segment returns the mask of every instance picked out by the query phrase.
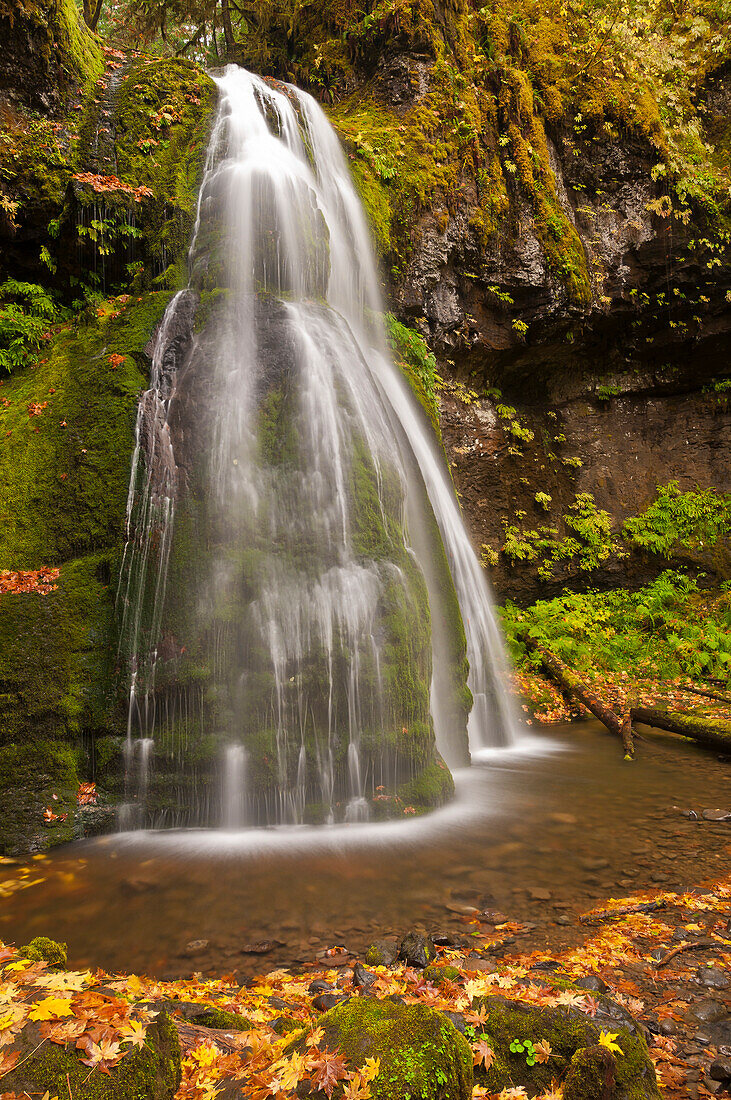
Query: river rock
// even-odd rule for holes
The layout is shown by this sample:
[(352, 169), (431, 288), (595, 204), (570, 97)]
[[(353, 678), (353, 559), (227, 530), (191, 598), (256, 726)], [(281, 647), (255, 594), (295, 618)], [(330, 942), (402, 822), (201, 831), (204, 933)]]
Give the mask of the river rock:
[(356, 988), (367, 989), (371, 987), (376, 981), (376, 975), (367, 970), (360, 962), (356, 962), (353, 971), (353, 976), (352, 980), (353, 984)]
[(334, 987), (329, 983), (321, 979), (317, 979), (312, 981), (308, 987), (308, 993), (311, 995), (315, 995), (323, 993), (332, 992)]
[(704, 820), (711, 821), (731, 821), (731, 811), (717, 808), (715, 809), (707, 809), (702, 811), (702, 816)]
[(597, 992), (605, 994), (609, 993), (609, 987), (601, 978), (594, 974), (587, 974), (578, 979), (574, 984), (579, 988), (592, 992)]
[(333, 1008), (337, 1005), (350, 999), (347, 995), (333, 992), (334, 993), (323, 993), (318, 995), (313, 999), (312, 1004), (317, 1011), (326, 1012)]
[(700, 984), (713, 989), (724, 989), (731, 985), (731, 981), (725, 971), (715, 968), (700, 967), (696, 972), (696, 978)]
[(366, 951), (364, 960), (367, 966), (393, 966), (398, 957), (399, 949), (398, 945), (391, 941), (380, 939), (373, 942)]
[(709, 1068), (709, 1075), (713, 1080), (722, 1082), (731, 1080), (731, 1058), (722, 1056), (715, 1059), (711, 1064)]
[(398, 958), (402, 960), (408, 965), (416, 969), (423, 969), (431, 963), (436, 957), (436, 951), (435, 946), (430, 936), (426, 936), (412, 931), (403, 938), (399, 947)]
[[(488, 1071), (481, 1066), (475, 1068), (476, 1081), (492, 1093), (522, 1085), (531, 1097), (549, 1088), (552, 1080), (567, 1073), (577, 1052), (598, 1046), (601, 1031), (615, 1033), (623, 1055), (615, 1059), (615, 1092), (607, 1094), (614, 1100), (660, 1100), (653, 1067), (645, 1041), (635, 1021), (622, 1009), (603, 994), (597, 993), (598, 1010), (594, 1019), (574, 1008), (533, 1006), (497, 995), (473, 1000), (473, 1010), (483, 1006), (488, 1016), (482, 1028), (495, 1055), (493, 1064)], [(516, 1040), (548, 1041), (553, 1051), (548, 1063), (528, 1066), (524, 1053), (512, 1052), (509, 1047)], [(597, 1100), (603, 1094), (591, 1092), (578, 1093), (578, 1082), (590, 1073), (598, 1073), (596, 1060), (582, 1054), (575, 1070), (574, 1100)]]

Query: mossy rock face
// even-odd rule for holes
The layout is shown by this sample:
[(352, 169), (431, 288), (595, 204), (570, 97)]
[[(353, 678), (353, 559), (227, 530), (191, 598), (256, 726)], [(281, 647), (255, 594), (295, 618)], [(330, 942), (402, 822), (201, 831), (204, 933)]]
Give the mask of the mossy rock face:
[[(487, 1018), (480, 1034), (494, 1051), (495, 1059), (489, 1070), (476, 1069), (476, 1077), (494, 1093), (508, 1087), (523, 1086), (531, 1097), (547, 1089), (553, 1080), (564, 1076), (577, 1051), (597, 1047), (602, 1030), (612, 1032), (623, 1052), (622, 1057), (616, 1056), (616, 1091), (611, 1095), (618, 1100), (661, 1100), (646, 1043), (629, 1017), (608, 998), (596, 995), (599, 1005), (596, 1018), (592, 1019), (575, 1009), (564, 1007), (536, 1007), (497, 996), (478, 1000), (472, 1007), (485, 1006)], [(528, 1066), (525, 1053), (511, 1051), (510, 1046), (515, 1041), (547, 1041), (553, 1051), (547, 1063)]]
[(421, 1005), (403, 1005), (388, 1001), (353, 999), (330, 1010), (318, 1021), (324, 1032), (323, 1047), (339, 1051), (348, 1058), (353, 1066), (362, 1066), (367, 1058), (380, 1059), (380, 1072), (370, 1086), (373, 1100), (403, 1100), (407, 1095), (413, 1100), (469, 1100), (473, 1082), (472, 1055), (468, 1044), (446, 1017)]
[(88, 30), (72, 0), (27, 0), (23, 4), (4, 1), (0, 5), (0, 38), (4, 45), (0, 58), (0, 93), (44, 113), (63, 102), (74, 87), (88, 85), (101, 71), (101, 53), (96, 39)]
[[(30, 851), (39, 851), (72, 838), (76, 797), (79, 781), (77, 754), (71, 746), (60, 742), (35, 741), (27, 744), (11, 744), (0, 747), (0, 804), (12, 807), (12, 814), (3, 814), (0, 829), (0, 854), (17, 855)], [(44, 810), (51, 806), (57, 817), (56, 821), (44, 823)]]
[(20, 1062), (13, 1071), (3, 1077), (3, 1090), (17, 1094), (42, 1095), (47, 1091), (53, 1096), (67, 1086), (74, 1100), (172, 1100), (180, 1083), (181, 1073), (181, 1054), (176, 1030), (166, 1013), (161, 1013), (147, 1028), (146, 1042), (142, 1047), (132, 1049), (106, 1075), (83, 1064), (78, 1052), (71, 1046), (64, 1047), (42, 1041), (38, 1024), (27, 1024), (20, 1035), (17, 1046), (9, 1049), (20, 1052)]

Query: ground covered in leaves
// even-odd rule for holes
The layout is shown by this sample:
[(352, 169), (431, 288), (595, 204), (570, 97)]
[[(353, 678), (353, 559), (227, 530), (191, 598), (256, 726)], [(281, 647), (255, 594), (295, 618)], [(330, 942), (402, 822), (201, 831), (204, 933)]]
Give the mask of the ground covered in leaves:
[[(231, 976), (173, 981), (68, 968), (65, 952), (50, 940), (36, 940), (22, 948), (0, 947), (0, 1098), (10, 1100), (26, 1095), (11, 1088), (46, 1053), (71, 1057), (73, 1073), (47, 1085), (47, 1097), (126, 1096), (127, 1091), (90, 1091), (94, 1082), (111, 1085), (134, 1059), (162, 1049), (163, 1020), (174, 1023), (181, 1047), (181, 1075), (163, 1092), (138, 1093), (199, 1100), (307, 1096), (364, 1100), (391, 1095), (392, 1058), (355, 1054), (342, 1019), (355, 1012), (368, 1021), (360, 1030), (378, 1035), (384, 1013), (419, 1013), (448, 1027), (454, 1052), (471, 1052), (474, 1100), (577, 1097), (575, 1057), (567, 1070), (572, 1044), (585, 1047), (587, 1040), (564, 1039), (564, 1030), (595, 1037), (582, 1053), (611, 1062), (620, 1090), (606, 1096), (656, 1096), (655, 1083), (647, 1080), (638, 1091), (624, 1091), (630, 1059), (641, 1057), (641, 1037), (647, 1040), (658, 1083), (668, 1096), (697, 1098), (721, 1094), (731, 1086), (731, 879), (725, 878), (686, 893), (649, 893), (611, 901), (580, 918), (587, 936), (580, 946), (554, 954), (548, 942), (544, 950), (520, 953), (514, 936), (520, 927), (487, 910), (478, 917), (479, 937), (413, 933), (398, 944), (381, 943), (366, 954), (366, 966), (338, 945), (308, 971), (277, 970), (242, 986)], [(424, 1085), (422, 1095), (465, 1095), (471, 1082), (451, 1088), (438, 1077), (432, 1092)], [(416, 1063), (428, 1057), (426, 1040), (413, 1040)], [(175, 1070), (175, 1059), (167, 1059), (168, 1072)]]

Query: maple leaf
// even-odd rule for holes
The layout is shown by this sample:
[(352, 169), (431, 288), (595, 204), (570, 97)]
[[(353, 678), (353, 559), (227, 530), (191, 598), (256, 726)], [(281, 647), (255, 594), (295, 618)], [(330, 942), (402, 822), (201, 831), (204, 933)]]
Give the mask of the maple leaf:
[(40, 1027), (41, 1036), (56, 1044), (65, 1046), (69, 1042), (77, 1039), (84, 1033), (86, 1026), (86, 1021), (74, 1019), (69, 1021), (63, 1022), (44, 1021)]
[(517, 1087), (505, 1088), (498, 1094), (498, 1100), (527, 1100), (527, 1094), (525, 1090), (521, 1085)]
[(559, 1005), (576, 1006), (580, 1007), (583, 1002), (583, 995), (579, 995), (568, 990), (563, 990), (556, 998), (556, 1004)]
[(536, 1061), (541, 1064), (546, 1063), (552, 1053), (552, 1049), (547, 1040), (542, 1040), (534, 1045), (534, 1053)]
[(120, 1043), (109, 1039), (102, 1039), (100, 1043), (89, 1042), (85, 1048), (89, 1057), (81, 1059), (82, 1063), (92, 1068), (97, 1068), (102, 1072), (109, 1075), (109, 1066), (115, 1064), (122, 1056), (124, 1052), (121, 1051)]
[(619, 1045), (615, 1041), (618, 1037), (618, 1033), (607, 1033), (602, 1030), (599, 1037), (599, 1043), (612, 1052), (623, 1057), (624, 1053)]
[(550, 1089), (540, 1094), (539, 1100), (563, 1100), (563, 1089), (556, 1081), (552, 1081)]
[(595, 1017), (600, 1006), (599, 1002), (595, 999), (588, 995), (584, 995), (583, 1000), (583, 1004), (577, 1006), (586, 1014), (593, 1018)]
[(320, 1027), (310, 1032), (307, 1037), (306, 1042), (309, 1047), (314, 1047), (318, 1046), (324, 1035), (324, 1029)]
[(36, 1003), (29, 1014), (29, 1020), (36, 1021), (48, 1020), (65, 1016), (72, 1015), (71, 1000), (66, 998), (48, 997)]
[(323, 1091), (330, 1098), (338, 1081), (348, 1077), (348, 1073), (346, 1059), (340, 1055), (325, 1051), (313, 1063), (312, 1081), (316, 1089)]
[(278, 1071), (277, 1076), (278, 1090), (286, 1092), (294, 1090), (305, 1075), (307, 1071), (310, 1056), (294, 1052), (290, 1058), (281, 1060), (274, 1065), (274, 1070)]
[(90, 971), (80, 972), (67, 971), (65, 972), (48, 974), (39, 977), (34, 981), (34, 985), (56, 992), (80, 992), (94, 981)]
[(120, 1028), (119, 1031), (121, 1041), (130, 1043), (134, 1047), (144, 1047), (147, 1030), (143, 1023), (137, 1020), (130, 1020), (129, 1023)]
[(483, 1064), (486, 1070), (489, 1070), (494, 1060), (494, 1051), (484, 1039), (480, 1039), (478, 1042), (471, 1044), (473, 1055), (473, 1064), (478, 1065)]
[(367, 1058), (359, 1072), (363, 1080), (369, 1082), (376, 1078), (380, 1070), (380, 1058)]
[(0, 1049), (0, 1077), (4, 1076), (14, 1068), (20, 1057), (20, 1052), (4, 1052)]

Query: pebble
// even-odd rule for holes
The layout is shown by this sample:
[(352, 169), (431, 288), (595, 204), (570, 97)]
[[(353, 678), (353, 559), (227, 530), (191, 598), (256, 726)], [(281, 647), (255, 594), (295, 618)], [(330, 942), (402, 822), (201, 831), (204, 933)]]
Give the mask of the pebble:
[(543, 900), (547, 901), (551, 899), (552, 895), (548, 889), (540, 887), (531, 887), (529, 890), (530, 897), (534, 900)]
[(706, 999), (692, 1006), (689, 1013), (698, 1020), (704, 1023), (713, 1023), (722, 1019), (726, 1014), (726, 1010), (723, 1004), (716, 1000), (710, 999)]
[(726, 973), (720, 969), (714, 968), (706, 968), (702, 967), (697, 970), (696, 975), (697, 980), (703, 985), (709, 988), (718, 989), (726, 989), (731, 983)]
[(194, 957), (205, 953), (209, 946), (209, 941), (204, 939), (199, 939), (191, 941), (187, 944), (184, 950), (184, 954), (190, 957)]
[(721, 1082), (731, 1080), (731, 1058), (725, 1057), (717, 1057), (711, 1064), (709, 1070), (709, 1075), (713, 1081)]
[(711, 821), (731, 821), (731, 811), (717, 808), (715, 809), (707, 809), (702, 811), (702, 816), (704, 820)]

